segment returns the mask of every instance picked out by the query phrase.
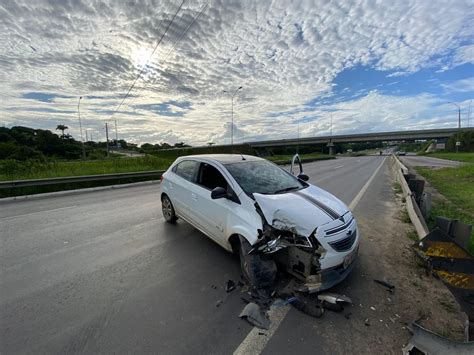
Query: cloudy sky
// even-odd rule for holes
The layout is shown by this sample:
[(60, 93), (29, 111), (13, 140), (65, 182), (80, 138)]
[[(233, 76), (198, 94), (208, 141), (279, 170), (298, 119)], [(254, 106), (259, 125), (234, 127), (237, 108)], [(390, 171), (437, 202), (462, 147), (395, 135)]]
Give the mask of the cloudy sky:
[(329, 134), (331, 118), (334, 134), (372, 132), (411, 129), (456, 127), (457, 121), (456, 101), (462, 109), (462, 126), (467, 126), (470, 102), (474, 97), (474, 6), (473, 0), (359, 1), (236, 1), (146, 0), (111, 1), (85, 0), (3, 0), (0, 4), (0, 125), (9, 127), (19, 125), (54, 130), (59, 123), (69, 126), (71, 135), (79, 139), (78, 108), (79, 96), (82, 125), (94, 139), (104, 139), (104, 125), (117, 123), (118, 137), (138, 143), (179, 142), (201, 145), (211, 141), (218, 144), (230, 143), (231, 96), (238, 87), (243, 87), (234, 97), (234, 138), (236, 142), (297, 137), (298, 126), (302, 137)]

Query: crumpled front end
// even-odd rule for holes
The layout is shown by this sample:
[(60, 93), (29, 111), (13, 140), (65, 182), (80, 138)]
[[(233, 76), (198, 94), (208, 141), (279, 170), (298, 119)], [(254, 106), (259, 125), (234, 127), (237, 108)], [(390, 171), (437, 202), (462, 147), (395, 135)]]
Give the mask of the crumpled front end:
[(285, 193), (284, 199), (276, 195), (256, 195), (256, 211), (262, 216), (263, 228), (259, 233), (259, 240), (253, 245), (249, 254), (256, 253), (271, 255), (273, 259), (291, 275), (299, 281), (298, 290), (312, 293), (328, 289), (343, 280), (352, 270), (358, 249), (359, 240), (357, 224), (350, 211), (346, 209), (343, 215), (333, 211), (329, 214), (319, 202), (316, 206), (311, 201), (296, 194), (296, 198)]

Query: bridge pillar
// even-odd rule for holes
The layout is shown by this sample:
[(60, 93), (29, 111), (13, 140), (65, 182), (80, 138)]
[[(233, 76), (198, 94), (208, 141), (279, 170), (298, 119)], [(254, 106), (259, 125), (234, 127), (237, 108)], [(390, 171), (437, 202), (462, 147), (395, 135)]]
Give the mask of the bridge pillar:
[(327, 145), (327, 146), (329, 149), (329, 155), (335, 155), (335, 149), (334, 144), (331, 140)]

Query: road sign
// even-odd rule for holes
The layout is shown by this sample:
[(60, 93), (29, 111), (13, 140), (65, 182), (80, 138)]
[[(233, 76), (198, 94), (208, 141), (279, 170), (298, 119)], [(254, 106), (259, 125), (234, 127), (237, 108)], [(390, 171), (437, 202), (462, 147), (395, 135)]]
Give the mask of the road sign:
[(461, 142), (460, 141), (456, 141), (456, 146), (460, 146), (461, 144)]

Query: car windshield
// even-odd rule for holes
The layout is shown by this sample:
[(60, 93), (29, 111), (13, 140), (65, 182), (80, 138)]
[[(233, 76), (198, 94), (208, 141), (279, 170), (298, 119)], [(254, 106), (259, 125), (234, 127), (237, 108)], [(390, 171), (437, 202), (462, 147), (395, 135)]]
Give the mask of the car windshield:
[(272, 194), (281, 193), (298, 190), (307, 186), (292, 175), (272, 163), (265, 160), (260, 160), (256, 161), (244, 161), (236, 163), (226, 164), (225, 166), (236, 181), (247, 194), (257, 193), (266, 194)]

